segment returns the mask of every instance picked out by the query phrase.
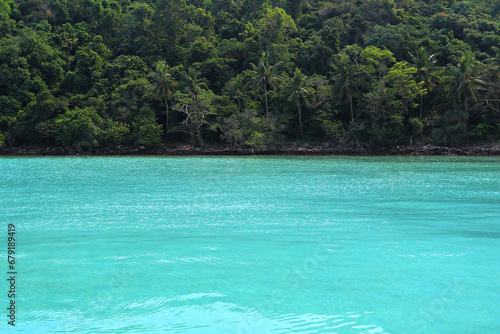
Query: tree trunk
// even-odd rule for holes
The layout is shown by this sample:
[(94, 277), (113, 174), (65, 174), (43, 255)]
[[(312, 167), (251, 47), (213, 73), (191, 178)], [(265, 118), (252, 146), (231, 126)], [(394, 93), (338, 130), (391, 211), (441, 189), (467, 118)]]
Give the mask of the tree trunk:
[(468, 113), (468, 96), (466, 91), (465, 93), (465, 111), (466, 115), (464, 119), (463, 118), (463, 123), (467, 125), (468, 121), (469, 114)]
[(299, 99), (298, 98), (297, 103), (299, 119), (299, 123), (301, 135), (304, 140), (303, 128), (302, 130), (301, 114), (301, 108)]
[(165, 136), (165, 140), (168, 141), (168, 133), (169, 117), (169, 108), (167, 99), (165, 99), (166, 111), (166, 119)]
[(423, 95), (420, 95), (420, 114), (419, 118), (421, 122), (422, 120), (422, 116), (423, 100)]
[(464, 101), (465, 107), (465, 111), (468, 115), (468, 97), (466, 91), (465, 93), (465, 97)]
[(267, 83), (268, 82), (264, 81), (264, 86), (265, 100), (266, 116), (267, 119), (269, 119), (269, 112), (268, 105), (267, 88)]
[(350, 104), (351, 116), (351, 121), (354, 121), (354, 114), (353, 107), (353, 103), (352, 99), (353, 97), (351, 94), (349, 97)]
[(203, 139), (201, 135), (201, 131), (200, 126), (196, 126), (196, 133), (199, 143), (200, 143), (200, 147), (202, 148), (204, 147), (204, 143)]

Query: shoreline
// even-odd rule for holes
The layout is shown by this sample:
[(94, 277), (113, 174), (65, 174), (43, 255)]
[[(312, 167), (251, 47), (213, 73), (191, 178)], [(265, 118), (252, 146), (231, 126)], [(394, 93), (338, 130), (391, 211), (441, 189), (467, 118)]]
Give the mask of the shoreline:
[(66, 147), (37, 146), (31, 145), (0, 148), (0, 156), (132, 156), (136, 155), (147, 156), (207, 156), (222, 155), (233, 156), (268, 155), (289, 156), (293, 155), (302, 156), (332, 156), (336, 155), (355, 156), (421, 156), (431, 155), (470, 156), (495, 156), (500, 155), (500, 142), (486, 145), (474, 145), (457, 148), (431, 145), (419, 146), (409, 146), (381, 147), (373, 149), (348, 149), (340, 147), (332, 147), (326, 144), (321, 145), (295, 144), (264, 149), (238, 148), (226, 146), (209, 146), (202, 148), (184, 144), (169, 144), (155, 148), (121, 146), (111, 147), (102, 147), (82, 149)]

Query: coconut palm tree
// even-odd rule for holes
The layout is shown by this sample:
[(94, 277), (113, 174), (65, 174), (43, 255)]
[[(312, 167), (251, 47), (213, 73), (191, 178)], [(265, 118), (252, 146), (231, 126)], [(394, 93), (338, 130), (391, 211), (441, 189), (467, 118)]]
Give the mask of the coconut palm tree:
[(346, 98), (349, 100), (351, 115), (351, 121), (354, 121), (353, 101), (353, 97), (359, 98), (360, 94), (359, 89), (368, 85), (368, 74), (362, 70), (359, 65), (355, 64), (350, 60), (349, 56), (345, 54), (341, 54), (340, 59), (338, 63), (332, 63), (331, 65), (333, 69), (332, 78), (334, 82), (333, 90), (334, 94), (340, 99)]
[(184, 74), (183, 81), (185, 86), (189, 93), (196, 96), (198, 90), (203, 88), (206, 89), (208, 88), (206, 79), (201, 77), (199, 71), (195, 68), (191, 66), (188, 69)]
[(171, 100), (173, 92), (177, 86), (177, 82), (173, 76), (171, 67), (163, 60), (155, 62), (154, 66), (155, 70), (149, 74), (153, 82), (153, 88), (156, 96), (164, 101), (166, 110), (165, 137), (167, 139), (169, 120), (169, 108), (168, 101)]
[[(435, 66), (436, 61), (434, 53), (430, 56), (423, 46), (416, 50), (415, 56), (409, 52), (412, 63), (417, 69), (415, 80), (418, 83), (423, 82), (428, 91), (433, 91), (436, 84), (441, 83), (441, 78), (433, 73), (439, 68)], [(419, 119), (422, 120), (423, 102), (423, 93), (420, 96), (420, 110)]]
[(302, 138), (304, 138), (301, 117), (301, 99), (307, 103), (307, 95), (314, 94), (315, 90), (311, 86), (311, 79), (307, 76), (301, 73), (300, 69), (296, 68), (293, 79), (292, 77), (287, 85), (283, 88), (282, 92), (287, 96), (289, 101), (291, 101), (297, 105), (298, 114), (299, 118), (299, 122), (300, 130)]
[(249, 93), (243, 80), (243, 77), (239, 76), (234, 78), (226, 85), (225, 90), (230, 98), (236, 102), (238, 106), (238, 111), (243, 111), (246, 107), (246, 103), (249, 97)]
[(268, 86), (273, 90), (278, 90), (282, 81), (285, 79), (276, 73), (278, 66), (282, 63), (281, 61), (273, 65), (270, 65), (264, 53), (257, 66), (251, 63), (251, 70), (248, 70), (248, 72), (252, 78), (248, 84), (248, 85), (252, 87), (256, 87), (259, 91), (261, 88), (264, 92), (265, 99), (266, 117), (269, 118), (268, 95)]
[(468, 53), (461, 57), (457, 66), (450, 66), (449, 71), (450, 74), (449, 79), (451, 85), (449, 89), (448, 95), (454, 103), (455, 101), (462, 102), (463, 99), (466, 114), (468, 113), (469, 101), (471, 97), (474, 101), (478, 101), (478, 90), (485, 85), (485, 81), (482, 80), (481, 76), (482, 64), (474, 58), (472, 54)]

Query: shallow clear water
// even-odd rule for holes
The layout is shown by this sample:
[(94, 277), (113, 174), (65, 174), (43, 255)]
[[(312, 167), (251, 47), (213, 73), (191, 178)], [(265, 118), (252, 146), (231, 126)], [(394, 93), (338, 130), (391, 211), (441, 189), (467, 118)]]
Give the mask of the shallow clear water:
[[(0, 158), (0, 203), (2, 239), (6, 240), (8, 223), (16, 224), (17, 307), (16, 331), (35, 333), (427, 333), (500, 333), (500, 158), (446, 157), (131, 157), (66, 157), (62, 158)], [(3, 313), (0, 331), (7, 332), (7, 282), (3, 278), (0, 291)], [(7, 246), (4, 240), (1, 251), (5, 260)], [(7, 263), (0, 267), (6, 277)]]

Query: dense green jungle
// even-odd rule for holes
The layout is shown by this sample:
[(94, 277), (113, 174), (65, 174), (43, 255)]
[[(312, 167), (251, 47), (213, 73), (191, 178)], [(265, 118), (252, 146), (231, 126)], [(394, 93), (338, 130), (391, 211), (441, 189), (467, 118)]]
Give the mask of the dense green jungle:
[(458, 147), (475, 143), (491, 143), (500, 141), (500, 0), (459, 1), (401, 0), (136, 0), (0, 0), (0, 146), (9, 147), (28, 145), (83, 148), (130, 146), (151, 148), (173, 143), (189, 144), (197, 146), (216, 145), (261, 149), (293, 143), (328, 143), (342, 147), (382, 147), (390, 145), (438, 145)]

